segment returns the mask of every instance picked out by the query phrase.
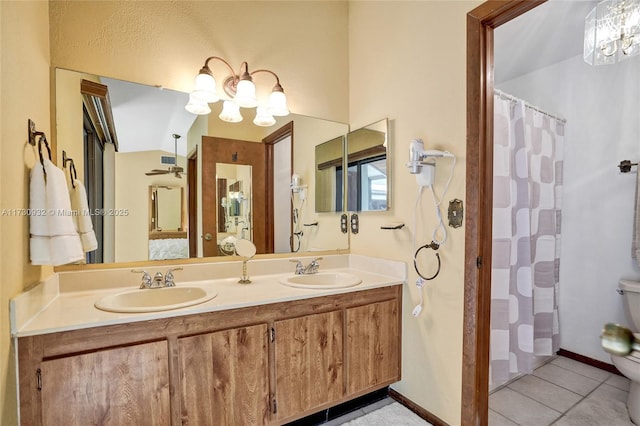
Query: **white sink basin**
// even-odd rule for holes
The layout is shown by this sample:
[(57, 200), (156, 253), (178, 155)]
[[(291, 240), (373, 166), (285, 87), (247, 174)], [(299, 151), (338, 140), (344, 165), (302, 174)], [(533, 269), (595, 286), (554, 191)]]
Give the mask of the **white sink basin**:
[(94, 307), (105, 311), (127, 313), (137, 313), (163, 311), (181, 308), (191, 306), (205, 302), (212, 299), (217, 296), (217, 293), (198, 287), (183, 287), (179, 286), (154, 289), (135, 289), (104, 297), (95, 302)]
[(284, 278), (280, 280), (281, 284), (293, 287), (311, 289), (328, 289), (352, 287), (361, 283), (362, 281), (359, 277), (353, 274), (341, 272), (333, 273), (327, 272), (305, 275), (296, 275)]

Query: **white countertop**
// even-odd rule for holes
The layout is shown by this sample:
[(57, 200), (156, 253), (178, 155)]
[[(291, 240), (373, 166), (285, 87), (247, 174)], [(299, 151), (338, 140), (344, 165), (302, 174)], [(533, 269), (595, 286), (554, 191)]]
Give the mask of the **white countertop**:
[[(80, 290), (78, 284), (64, 284), (64, 277), (56, 277), (11, 300), (11, 318), (12, 336), (19, 337), (101, 326), (210, 312), (352, 292), (388, 286), (406, 282), (406, 263), (351, 255), (336, 255), (336, 259), (332, 259), (326, 263), (347, 267), (321, 268), (321, 272), (349, 272), (361, 278), (363, 282), (353, 287), (332, 289), (305, 289), (290, 287), (279, 283), (280, 279), (292, 275), (291, 264), (283, 263), (283, 259), (263, 260), (263, 270), (277, 271), (286, 265), (285, 273), (273, 273), (251, 276), (252, 284), (238, 284), (238, 276), (213, 279), (180, 280), (176, 273), (176, 285), (196, 286), (215, 291), (218, 296), (208, 301), (197, 305), (173, 310), (145, 313), (118, 313), (103, 311), (93, 307), (96, 300), (108, 295), (138, 288), (138, 286), (116, 286), (96, 285), (90, 290)], [(221, 266), (211, 267), (216, 276), (224, 275), (221, 271)], [(228, 262), (235, 271), (239, 262)], [(184, 264), (185, 270), (191, 267)], [(74, 275), (73, 279), (83, 278)], [(345, 261), (341, 256), (347, 256)]]

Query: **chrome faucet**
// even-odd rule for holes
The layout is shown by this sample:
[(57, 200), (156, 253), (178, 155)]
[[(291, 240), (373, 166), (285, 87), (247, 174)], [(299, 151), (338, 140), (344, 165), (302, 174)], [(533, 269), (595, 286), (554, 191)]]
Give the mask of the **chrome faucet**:
[(296, 264), (296, 269), (295, 274), (297, 275), (301, 275), (305, 273), (305, 268), (301, 261), (296, 259), (290, 259), (290, 262), (295, 262)]
[(163, 277), (162, 273), (160, 272), (158, 272), (154, 275), (152, 283), (150, 288), (160, 288), (164, 286)]
[(181, 267), (175, 267), (177, 268), (172, 268), (168, 270), (165, 274), (164, 279), (164, 287), (174, 287), (175, 285), (173, 271), (183, 270), (183, 268)]
[(164, 276), (161, 272), (156, 272), (152, 279), (150, 275), (147, 271), (141, 270), (132, 269), (131, 272), (136, 273), (143, 273), (141, 283), (139, 289), (151, 289), (169, 287), (174, 287), (175, 285), (173, 271), (182, 270), (182, 267), (178, 267), (169, 269)]
[(293, 259), (289, 260), (296, 263), (296, 269), (295, 274), (298, 275), (314, 274), (317, 273), (320, 265), (319, 265), (318, 261), (323, 259), (321, 257), (313, 259), (306, 267), (300, 260)]
[(141, 273), (143, 274), (140, 285), (139, 289), (151, 288), (152, 283), (152, 279), (148, 272), (143, 270), (140, 270), (132, 269), (131, 272), (136, 273)]

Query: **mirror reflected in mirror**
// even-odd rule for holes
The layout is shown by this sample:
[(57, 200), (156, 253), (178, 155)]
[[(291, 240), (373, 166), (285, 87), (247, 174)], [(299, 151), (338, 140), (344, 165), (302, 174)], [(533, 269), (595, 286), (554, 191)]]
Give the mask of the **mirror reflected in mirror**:
[(315, 194), (316, 212), (342, 212), (344, 203), (344, 181), (343, 177), (344, 163), (344, 145), (345, 137), (341, 136), (315, 146), (315, 173), (316, 189)]
[(360, 212), (367, 211), (381, 211), (388, 210), (390, 206), (388, 170), (389, 170), (388, 123), (386, 118), (368, 126), (349, 132), (346, 137), (347, 167), (347, 210)]
[[(76, 160), (79, 178), (85, 182), (91, 210), (106, 212), (92, 217), (99, 242), (99, 252), (89, 263), (112, 263), (142, 261), (169, 257), (150, 256), (150, 241), (154, 240), (149, 224), (152, 208), (148, 187), (183, 186), (184, 224), (179, 232), (186, 233), (188, 257), (206, 257), (224, 254), (218, 249), (226, 234), (254, 240), (258, 254), (298, 251), (348, 249), (348, 236), (340, 232), (338, 214), (315, 214), (313, 151), (316, 145), (349, 132), (346, 124), (293, 114), (279, 118), (272, 127), (257, 127), (249, 120), (239, 123), (227, 123), (218, 119), (222, 103), (211, 104), (212, 113), (207, 116), (196, 116), (184, 110), (189, 94), (57, 68), (55, 75), (55, 98), (56, 140), (59, 157), (63, 149)], [(224, 206), (218, 191), (219, 183), (216, 164), (250, 164), (249, 155), (239, 148), (220, 158), (209, 155), (212, 145), (240, 141), (263, 146), (264, 155), (260, 172), (254, 167), (249, 180), (227, 177), (227, 199)], [(294, 225), (292, 202), (291, 176), (296, 172), (307, 185), (308, 201), (296, 214), (298, 222)], [(106, 213), (116, 209), (127, 211), (127, 215), (113, 216)], [(229, 188), (234, 179), (244, 188), (238, 191)], [(243, 201), (247, 188), (252, 188), (251, 196)], [(257, 200), (258, 191), (264, 197)], [(294, 234), (294, 227), (302, 232)], [(311, 222), (319, 225), (307, 227)]]
[[(217, 237), (218, 247), (229, 235), (241, 239), (253, 240), (251, 222), (252, 200), (252, 165), (241, 165), (217, 163), (217, 195), (218, 217)], [(223, 250), (219, 246), (220, 255), (229, 255), (229, 249)]]
[(188, 257), (188, 246), (187, 233), (185, 229), (186, 219), (184, 212), (185, 202), (184, 187), (180, 186), (160, 185), (150, 185), (149, 190), (149, 260), (179, 259)]

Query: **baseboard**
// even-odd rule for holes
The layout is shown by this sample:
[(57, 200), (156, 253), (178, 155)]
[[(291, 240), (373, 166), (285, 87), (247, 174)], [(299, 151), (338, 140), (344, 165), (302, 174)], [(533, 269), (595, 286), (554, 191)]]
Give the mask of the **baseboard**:
[(410, 410), (423, 419), (435, 426), (449, 426), (448, 424), (439, 418), (417, 404), (403, 395), (396, 391), (390, 388), (388, 393), (390, 397)]
[(624, 376), (619, 371), (614, 365), (579, 354), (564, 349), (560, 349), (557, 351), (557, 355), (563, 356), (588, 365), (601, 369), (610, 373), (619, 375)]

